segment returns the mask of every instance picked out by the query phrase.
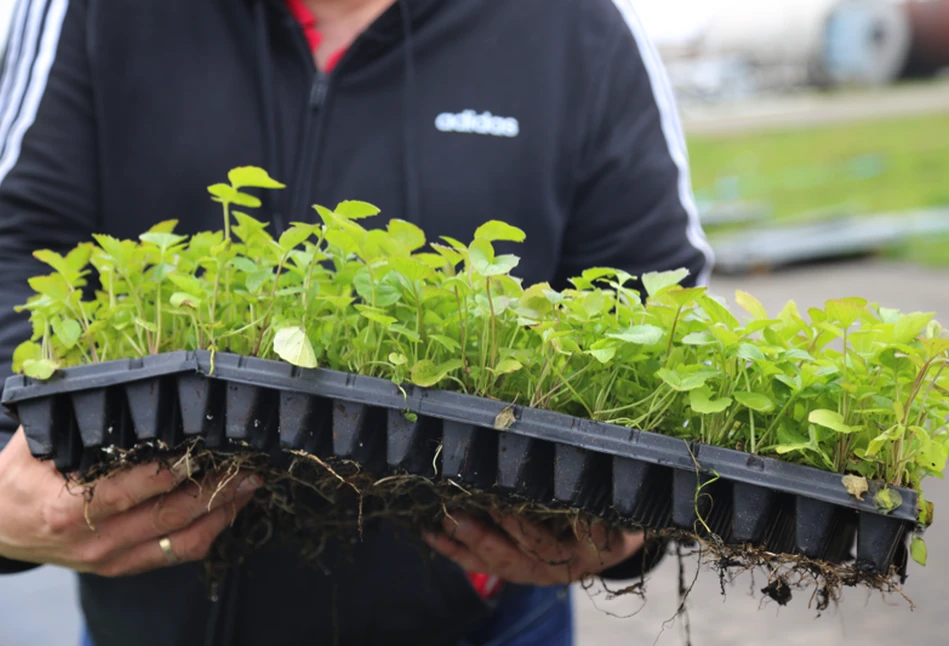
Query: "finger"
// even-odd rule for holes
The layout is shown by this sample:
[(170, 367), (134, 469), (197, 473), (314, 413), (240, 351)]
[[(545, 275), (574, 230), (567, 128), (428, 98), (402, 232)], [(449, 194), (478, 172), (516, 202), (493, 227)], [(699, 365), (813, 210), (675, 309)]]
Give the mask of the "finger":
[[(173, 533), (189, 526), (197, 520), (218, 508), (231, 504), (237, 498), (254, 492), (262, 484), (259, 476), (243, 472), (229, 478), (222, 477), (200, 486), (195, 483), (190, 483), (160, 498), (146, 501), (126, 512), (108, 518), (98, 527), (93, 549), (99, 549), (101, 555)], [(92, 560), (98, 560), (94, 554)]]
[[(204, 515), (187, 527), (169, 535), (172, 550), (179, 563), (198, 561), (206, 557), (215, 539), (232, 522), (236, 515), (252, 498), (252, 493), (242, 495), (233, 500), (231, 504), (221, 506)], [(159, 539), (155, 538), (143, 542), (103, 563), (94, 570), (100, 576), (113, 577), (131, 575), (171, 566), (171, 564), (159, 544)]]
[[(183, 458), (167, 468), (156, 463), (144, 464), (102, 479), (95, 482), (90, 501), (83, 511), (87, 520), (93, 523), (127, 511), (150, 499), (173, 490), (192, 475), (190, 461)], [(85, 505), (84, 500), (79, 500), (76, 504)]]
[(548, 530), (519, 516), (514, 515), (504, 517), (494, 516), (498, 524), (522, 550), (548, 566), (552, 577), (564, 583), (581, 579), (586, 576), (594, 574), (623, 560), (635, 551), (635, 538), (628, 544), (623, 533), (609, 529), (601, 523), (585, 524), (575, 530), (573, 539), (559, 540)]
[(528, 555), (549, 565), (564, 565), (569, 559), (568, 550), (564, 550), (564, 545), (553, 536), (550, 532), (536, 524), (526, 520), (522, 517), (513, 515), (507, 516), (493, 515), (497, 524), (508, 536), (512, 542)]
[(514, 582), (534, 582), (542, 585), (554, 582), (549, 568), (543, 563), (526, 553), (502, 532), (492, 528), (470, 516), (459, 514), (452, 519), (446, 518), (443, 524), (446, 533), (454, 540), (462, 545), (479, 558), (486, 566), (484, 571)]

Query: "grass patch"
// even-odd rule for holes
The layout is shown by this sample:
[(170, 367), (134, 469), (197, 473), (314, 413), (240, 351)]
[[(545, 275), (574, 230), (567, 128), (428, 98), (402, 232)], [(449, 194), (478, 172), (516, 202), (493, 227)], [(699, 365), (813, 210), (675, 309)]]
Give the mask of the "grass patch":
[(728, 136), (690, 136), (689, 141), (694, 188), (699, 201), (750, 200), (768, 202), (776, 218), (804, 217), (839, 207), (848, 211), (874, 213), (949, 205), (949, 114), (822, 126), (807, 130), (791, 130)]

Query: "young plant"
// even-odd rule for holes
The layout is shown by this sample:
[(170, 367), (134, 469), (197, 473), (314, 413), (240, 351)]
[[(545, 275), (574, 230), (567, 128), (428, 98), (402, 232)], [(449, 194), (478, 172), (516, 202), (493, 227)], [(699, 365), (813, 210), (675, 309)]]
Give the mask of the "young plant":
[[(444, 236), (433, 242), (415, 225), (394, 218), (383, 229), (363, 226), (380, 212), (364, 202), (346, 201), (332, 209), (316, 206), (317, 224), (297, 222), (275, 239), (265, 223), (233, 208), (255, 209), (261, 202), (246, 189), (278, 190), (284, 187), (259, 168), (233, 169), (228, 182), (208, 189), (224, 212), (223, 230), (184, 236), (174, 234), (175, 221), (160, 223), (134, 241), (98, 235), (63, 256), (48, 250), (35, 252), (54, 272), (29, 281), (36, 293), (20, 309), (29, 311), (34, 334), (16, 349), (13, 369), (43, 380), (62, 367), (179, 350), (212, 350), (286, 361), (307, 368), (329, 368), (511, 401), (799, 463), (851, 476), (855, 492), (869, 480), (920, 490), (926, 476), (941, 477), (949, 455), (949, 375), (945, 370), (949, 347), (943, 328), (927, 313), (902, 313), (854, 297), (831, 300), (803, 316), (793, 301), (772, 315), (751, 295), (738, 291), (736, 301), (748, 314), (742, 321), (704, 287), (682, 288), (686, 269), (636, 277), (614, 268), (589, 268), (559, 291), (546, 283), (526, 286), (517, 278), (518, 256), (496, 254), (495, 243), (524, 243), (525, 232), (500, 221), (485, 222), (467, 244)], [(900, 505), (892, 489), (884, 488), (874, 501), (884, 513)], [(920, 522), (931, 522), (931, 504), (921, 503)], [(86, 284), (94, 270), (98, 285)], [(926, 553), (916, 542), (913, 554)]]

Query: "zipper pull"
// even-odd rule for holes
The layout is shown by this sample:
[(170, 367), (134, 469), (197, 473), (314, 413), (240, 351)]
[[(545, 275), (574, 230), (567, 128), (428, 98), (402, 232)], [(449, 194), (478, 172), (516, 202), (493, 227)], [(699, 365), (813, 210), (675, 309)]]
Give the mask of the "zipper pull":
[(328, 88), (328, 78), (323, 74), (319, 74), (312, 85), (310, 95), (310, 107), (314, 110), (319, 110), (324, 105)]

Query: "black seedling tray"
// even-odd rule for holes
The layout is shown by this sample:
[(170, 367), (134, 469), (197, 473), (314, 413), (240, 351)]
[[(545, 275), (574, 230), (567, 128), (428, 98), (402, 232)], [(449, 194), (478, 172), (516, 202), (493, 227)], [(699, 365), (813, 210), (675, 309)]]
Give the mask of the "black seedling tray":
[[(202, 436), (209, 448), (230, 448), (234, 440), (264, 451), (295, 448), (318, 456), (353, 459), (372, 472), (396, 472), (451, 478), (477, 488), (525, 497), (546, 505), (565, 505), (657, 530), (676, 528), (703, 533), (706, 527), (729, 545), (750, 544), (777, 554), (798, 554), (832, 563), (850, 562), (856, 541), (856, 564), (870, 572), (887, 572), (892, 564), (905, 569), (907, 536), (916, 528), (917, 494), (901, 488), (902, 506), (884, 516), (872, 504), (874, 485), (861, 502), (847, 492), (838, 474), (632, 429), (456, 393), (405, 386), (404, 393), (390, 381), (321, 369), (305, 370), (280, 362), (216, 353), (212, 362), (209, 352), (176, 352), (65, 369), (44, 383), (17, 375), (6, 380), (1, 404), (23, 425), (31, 452), (65, 472), (83, 468), (100, 447), (130, 448), (143, 440), (158, 439), (173, 447), (189, 437)], [(507, 430), (495, 430), (495, 420), (504, 410), (515, 415)]]

